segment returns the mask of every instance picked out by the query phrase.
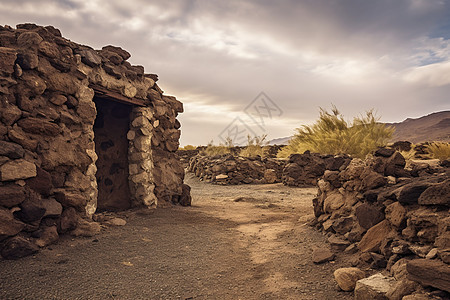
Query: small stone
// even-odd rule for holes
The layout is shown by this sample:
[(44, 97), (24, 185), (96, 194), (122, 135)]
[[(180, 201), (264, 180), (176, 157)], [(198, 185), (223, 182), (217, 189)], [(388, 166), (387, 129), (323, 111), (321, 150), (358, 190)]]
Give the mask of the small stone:
[(314, 263), (319, 264), (329, 261), (333, 260), (335, 258), (335, 254), (328, 249), (324, 248), (315, 249), (312, 255), (312, 259)]
[(220, 174), (216, 176), (215, 179), (218, 180), (223, 180), (228, 178), (229, 176), (225, 174)]
[[(341, 268), (334, 271), (334, 277), (339, 287), (344, 291), (353, 291), (358, 280), (365, 278), (365, 273), (361, 270), (358, 268), (354, 267), (350, 267), (348, 268)], [(368, 299), (370, 298), (365, 298)]]
[(430, 250), (427, 254), (425, 258), (428, 259), (432, 259), (436, 258), (438, 254), (438, 249), (436, 248), (434, 248)]
[(92, 237), (100, 233), (101, 229), (101, 227), (99, 223), (85, 220), (84, 219), (80, 219), (77, 226), (74, 230), (70, 232), (71, 235), (76, 236)]
[(126, 225), (127, 222), (123, 219), (119, 218), (115, 217), (117, 218), (113, 218), (108, 220), (103, 223), (104, 225), (117, 226), (122, 226)]
[(67, 101), (67, 99), (64, 95), (58, 94), (56, 94), (51, 97), (49, 101), (54, 104), (59, 106), (63, 104)]

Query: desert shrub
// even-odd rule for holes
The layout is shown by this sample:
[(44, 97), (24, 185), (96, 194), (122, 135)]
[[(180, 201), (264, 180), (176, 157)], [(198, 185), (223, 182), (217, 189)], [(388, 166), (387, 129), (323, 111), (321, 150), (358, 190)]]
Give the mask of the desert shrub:
[(247, 146), (243, 149), (240, 151), (239, 155), (245, 157), (255, 157), (257, 156), (264, 157), (266, 153), (265, 154), (266, 150), (265, 145), (268, 143), (264, 141), (268, 135), (256, 136), (253, 139), (249, 134), (247, 138), (248, 139)]
[(217, 146), (213, 144), (213, 141), (210, 141), (207, 146), (201, 153), (208, 156), (214, 156), (227, 154), (231, 153), (231, 148), (233, 147), (233, 143), (231, 138), (227, 138), (224, 145), (222, 143)]
[(414, 160), (416, 155), (416, 151), (413, 144), (411, 148), (409, 151), (400, 151), (400, 153), (405, 159), (406, 163), (406, 167), (407, 167), (411, 166), (413, 158)]
[(183, 147), (178, 148), (181, 150), (194, 150), (198, 147), (191, 145), (187, 145)]
[(293, 153), (302, 153), (307, 150), (318, 153), (325, 154), (347, 154), (356, 157), (362, 158), (379, 147), (385, 145), (392, 136), (394, 129), (379, 122), (373, 110), (369, 110), (363, 115), (354, 118), (352, 123), (347, 122), (337, 108), (333, 106), (331, 113), (320, 107), (319, 119), (314, 124), (309, 126), (305, 125), (300, 128), (296, 128), (297, 132), (294, 137), (290, 140), (288, 145), (280, 150), (278, 154), (280, 158), (286, 157)]
[(450, 143), (442, 142), (434, 142), (426, 146), (428, 154), (430, 158), (438, 159), (442, 161), (445, 160), (450, 159)]

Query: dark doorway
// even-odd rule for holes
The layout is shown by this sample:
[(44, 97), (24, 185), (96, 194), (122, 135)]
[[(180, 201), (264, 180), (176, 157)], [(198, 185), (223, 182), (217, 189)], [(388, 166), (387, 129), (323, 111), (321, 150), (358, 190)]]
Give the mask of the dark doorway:
[(95, 146), (98, 159), (96, 163), (97, 169), (96, 175), (98, 187), (98, 211), (111, 210), (111, 211), (122, 210), (130, 208), (131, 199), (128, 181), (128, 146), (127, 133), (129, 129), (130, 115), (132, 106), (96, 97), (93, 98), (97, 109), (97, 116), (94, 126), (95, 142)]

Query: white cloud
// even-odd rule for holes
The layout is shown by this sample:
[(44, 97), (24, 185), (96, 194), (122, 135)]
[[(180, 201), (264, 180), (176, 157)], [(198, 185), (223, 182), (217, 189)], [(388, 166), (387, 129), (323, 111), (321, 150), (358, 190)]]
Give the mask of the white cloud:
[(446, 61), (439, 63), (431, 64), (414, 68), (409, 69), (404, 76), (404, 80), (410, 83), (423, 85), (429, 87), (437, 87), (441, 86), (450, 85), (450, 61)]

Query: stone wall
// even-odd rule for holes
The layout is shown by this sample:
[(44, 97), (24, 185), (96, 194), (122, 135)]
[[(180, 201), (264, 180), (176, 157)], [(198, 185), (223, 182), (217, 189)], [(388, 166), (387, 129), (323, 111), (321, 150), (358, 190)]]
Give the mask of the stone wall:
[(192, 172), (198, 177), (208, 182), (225, 185), (230, 184), (230, 185), (256, 183), (270, 183), (281, 182), (282, 173), (284, 162), (276, 159), (256, 157), (251, 158), (236, 156), (230, 154), (213, 157), (199, 154), (191, 158), (188, 171)]
[[(313, 204), (318, 228), (328, 234), (331, 248), (337, 251), (344, 251), (351, 254), (356, 252), (358, 259), (354, 262), (354, 266), (369, 266), (373, 269), (387, 269), (396, 279), (386, 279), (396, 283), (391, 293), (398, 295), (405, 286), (414, 286), (407, 293), (411, 293), (419, 288), (414, 282), (450, 292), (449, 266), (450, 260), (450, 218), (449, 214), (450, 200), (450, 169), (445, 167), (420, 165), (414, 166), (410, 169), (405, 169), (405, 159), (393, 149), (378, 149), (373, 156), (365, 160), (355, 159), (344, 169), (333, 171), (325, 171), (323, 178), (318, 181), (318, 195)], [(446, 278), (439, 282), (431, 280), (430, 273), (440, 274)], [(398, 270), (404, 270), (401, 275)], [(424, 272), (417, 271), (424, 268)]]
[[(180, 124), (175, 117), (184, 110), (182, 104), (173, 97), (165, 96), (156, 83), (158, 79), (155, 74), (145, 74), (143, 66), (132, 66), (127, 60), (131, 55), (120, 47), (107, 46), (99, 50), (75, 43), (62, 37), (60, 31), (50, 26), (44, 27), (31, 24), (23, 24), (14, 29), (8, 26), (0, 27), (0, 249), (3, 257), (14, 258), (28, 254), (57, 239), (59, 234), (74, 230), (83, 218), (90, 218), (97, 211), (99, 190), (110, 188), (109, 193), (119, 190), (130, 194), (129, 206), (152, 206), (178, 203), (189, 204), (189, 188), (183, 185), (183, 169), (175, 155), (178, 145)], [(103, 108), (102, 101), (122, 102), (130, 109), (115, 108), (104, 112), (125, 121), (120, 131), (108, 125), (98, 132), (93, 123), (102, 121), (99, 114)], [(121, 145), (128, 146), (128, 154), (118, 157), (112, 155), (120, 146), (108, 136), (98, 141), (105, 133), (125, 140)], [(103, 164), (97, 163), (98, 155), (105, 155), (104, 162), (113, 161), (108, 170), (97, 171), (97, 167), (104, 168)], [(126, 179), (119, 185), (117, 177), (120, 172)], [(52, 237), (42, 241), (42, 235)]]

